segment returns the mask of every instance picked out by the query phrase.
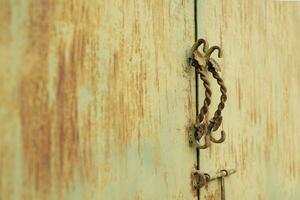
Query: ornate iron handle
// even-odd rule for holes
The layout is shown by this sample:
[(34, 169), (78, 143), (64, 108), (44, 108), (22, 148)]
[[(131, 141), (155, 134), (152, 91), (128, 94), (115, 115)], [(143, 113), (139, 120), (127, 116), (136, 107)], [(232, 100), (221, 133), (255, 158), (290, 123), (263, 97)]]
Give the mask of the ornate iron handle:
[[(217, 82), (220, 87), (221, 96), (220, 98), (220, 102), (218, 105), (217, 109), (214, 114), (213, 118), (210, 121), (209, 127), (210, 126), (212, 126), (212, 131), (217, 131), (220, 126), (222, 122), (222, 110), (224, 109), (226, 100), (227, 100), (227, 96), (226, 94), (227, 90), (223, 80), (220, 76), (211, 62), (209, 60), (207, 67), (208, 65), (208, 71), (212, 73), (213, 77), (217, 80)], [(215, 143), (221, 143), (225, 141), (225, 134), (224, 130), (222, 130), (220, 139), (215, 139), (211, 134), (210, 137), (211, 141)]]
[[(224, 109), (227, 98), (226, 94), (227, 90), (223, 80), (220, 76), (216, 69), (218, 64), (211, 56), (213, 52), (217, 50), (219, 59), (222, 55), (221, 47), (215, 46), (209, 47), (208, 43), (203, 39), (199, 39), (193, 46), (191, 52), (189, 59), (190, 59), (190, 63), (196, 70), (197, 74), (199, 74), (200, 78), (203, 82), (203, 85), (205, 89), (205, 98), (203, 104), (197, 117), (196, 123), (190, 132), (190, 144), (196, 146), (197, 148), (204, 149), (209, 147), (211, 142), (216, 143), (221, 143), (225, 141), (225, 133), (222, 129), (220, 139), (217, 139), (212, 136), (212, 132), (218, 130), (222, 122), (222, 110)], [(208, 109), (211, 102), (211, 93), (210, 85), (205, 72), (206, 68), (208, 70), (217, 81), (217, 82), (220, 87), (221, 94), (220, 101), (212, 119), (208, 122), (203, 122), (205, 115), (207, 115)], [(203, 53), (199, 53), (198, 49), (203, 43)], [(199, 144), (202, 137), (204, 137), (204, 145)]]

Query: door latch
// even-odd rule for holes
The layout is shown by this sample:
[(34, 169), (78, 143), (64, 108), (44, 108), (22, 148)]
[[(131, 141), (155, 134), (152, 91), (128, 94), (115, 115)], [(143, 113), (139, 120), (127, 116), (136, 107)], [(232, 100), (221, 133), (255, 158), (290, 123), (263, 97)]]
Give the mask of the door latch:
[(221, 182), (221, 200), (225, 200), (225, 177), (229, 176), (237, 172), (235, 171), (237, 170), (233, 169), (225, 170), (225, 169), (218, 171), (220, 172), (212, 173), (201, 173), (199, 170), (195, 169), (194, 169), (192, 173), (193, 177), (193, 186), (195, 189), (199, 189), (206, 185), (210, 182), (214, 180), (220, 180)]

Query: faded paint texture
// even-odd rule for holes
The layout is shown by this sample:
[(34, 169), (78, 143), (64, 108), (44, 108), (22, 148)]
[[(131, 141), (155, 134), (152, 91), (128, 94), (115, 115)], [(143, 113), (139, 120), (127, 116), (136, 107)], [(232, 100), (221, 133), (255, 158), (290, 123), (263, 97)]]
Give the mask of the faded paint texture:
[[(195, 120), (194, 71), (187, 68), (186, 56), (194, 37), (193, 1), (154, 1), (50, 0), (36, 1), (0, 0), (0, 138), (0, 200), (61, 199), (120, 199), (124, 200), (159, 199), (196, 199), (190, 188), (190, 172), (195, 162), (195, 150), (188, 147), (187, 129)], [(201, 151), (201, 170), (206, 171), (216, 171), (223, 168), (236, 168), (238, 172), (225, 180), (227, 199), (261, 200), (300, 199), (300, 151), (298, 143), (300, 139), (300, 118), (298, 114), (300, 78), (300, 57), (296, 54), (300, 48), (300, 11), (300, 4), (295, 2), (214, 0), (198, 2), (198, 36), (206, 38), (212, 44), (221, 45), (225, 56), (221, 59), (222, 75), (228, 88), (228, 99), (224, 113), (223, 127), (227, 134), (227, 139), (222, 145), (213, 145), (210, 149)], [(201, 199), (211, 200), (220, 198), (219, 184), (215, 182), (208, 185), (207, 189), (201, 190)], [(214, 92), (212, 110), (220, 98)]]
[(150, 199), (193, 199), (190, 184), (190, 171), (196, 160), (195, 150), (188, 147), (187, 129), (194, 119), (194, 72), (187, 68), (186, 55), (194, 39), (193, 1), (152, 1), (54, 0), (33, 1), (0, 0), (0, 122), (0, 199), (6, 200), (61, 199), (110, 199), (135, 200)]
[[(212, 0), (214, 1), (198, 1), (198, 36), (205, 38), (213, 45), (220, 45), (224, 51), (223, 57), (220, 61), (223, 76), (228, 89), (228, 99), (224, 112), (223, 128), (227, 134), (227, 140), (222, 144), (214, 144), (207, 150), (201, 150), (200, 168), (204, 171), (215, 171), (225, 168), (237, 168), (237, 173), (225, 179), (226, 199), (261, 200), (279, 200), (283, 199), (294, 200), (300, 199), (300, 119), (299, 115), (300, 95), (300, 58), (297, 54), (300, 50), (300, 3), (296, 2), (262, 1)], [(201, 189), (201, 199), (212, 200), (220, 200), (220, 182), (209, 183), (207, 189)], [(214, 82), (212, 104), (210, 114), (215, 110), (219, 97), (218, 89)]]

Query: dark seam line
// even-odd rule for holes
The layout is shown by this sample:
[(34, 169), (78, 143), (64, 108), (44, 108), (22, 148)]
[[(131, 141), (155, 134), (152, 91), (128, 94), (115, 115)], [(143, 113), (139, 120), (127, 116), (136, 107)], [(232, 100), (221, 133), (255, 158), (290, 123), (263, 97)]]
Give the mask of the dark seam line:
[[(198, 76), (196, 70), (195, 68), (195, 86), (196, 110), (196, 119), (199, 113), (199, 106), (198, 89)], [(195, 43), (197, 40), (198, 36), (198, 32), (197, 15), (197, 0), (194, 0), (194, 17), (195, 37)], [(200, 151), (197, 147), (196, 149), (196, 158), (197, 162), (196, 169), (199, 170), (200, 160)], [(197, 199), (200, 200), (200, 189), (197, 189)]]

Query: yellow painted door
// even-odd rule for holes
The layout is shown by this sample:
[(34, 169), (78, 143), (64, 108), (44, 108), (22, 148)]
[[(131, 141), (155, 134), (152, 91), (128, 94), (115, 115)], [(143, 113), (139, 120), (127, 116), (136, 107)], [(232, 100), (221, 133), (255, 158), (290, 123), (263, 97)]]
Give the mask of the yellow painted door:
[(195, 149), (189, 148), (187, 133), (188, 127), (192, 124), (195, 113), (194, 106), (194, 71), (190, 70), (185, 56), (194, 40), (194, 2), (177, 0), (136, 1), (84, 0), (0, 0), (0, 165), (0, 200), (54, 200), (59, 199), (82, 200), (193, 199), (195, 195), (191, 192), (190, 173), (196, 161)]
[[(220, 45), (223, 50), (223, 58), (218, 60), (221, 66), (221, 74), (225, 81), (228, 91), (228, 99), (226, 103), (222, 128), (227, 132), (227, 140), (219, 145), (213, 145), (208, 149), (200, 151), (200, 167), (202, 172), (213, 172), (222, 169), (236, 168), (238, 173), (225, 178), (226, 200), (279, 200), (283, 199), (290, 200), (300, 200), (300, 144), (300, 119), (299, 115), (300, 95), (300, 58), (298, 54), (300, 50), (300, 2), (295, 1), (227, 0), (199, 0), (198, 5), (198, 37), (206, 38), (211, 44)], [(216, 181), (208, 184), (207, 188), (201, 189), (201, 199), (205, 200), (220, 199), (220, 183)], [(218, 89), (211, 78), (213, 93), (211, 112), (215, 109), (219, 98)]]

